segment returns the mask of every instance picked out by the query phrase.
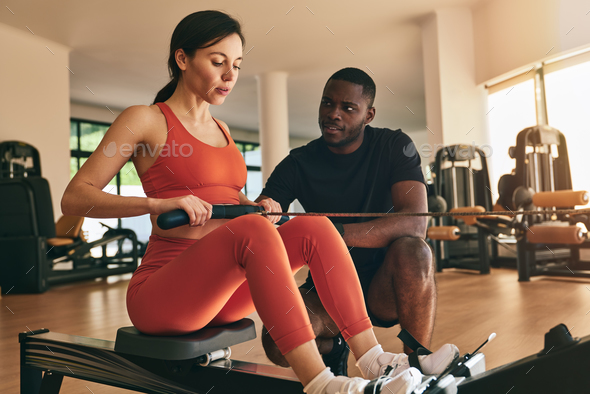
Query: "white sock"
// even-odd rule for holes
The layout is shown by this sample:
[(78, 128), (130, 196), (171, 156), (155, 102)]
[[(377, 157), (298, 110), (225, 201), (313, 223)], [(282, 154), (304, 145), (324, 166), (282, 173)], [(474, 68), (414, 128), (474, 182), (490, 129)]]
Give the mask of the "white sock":
[(326, 368), (310, 381), (304, 388), (304, 393), (311, 394), (325, 394), (325, 389), (329, 382), (335, 378), (335, 375), (331, 371), (329, 367)]

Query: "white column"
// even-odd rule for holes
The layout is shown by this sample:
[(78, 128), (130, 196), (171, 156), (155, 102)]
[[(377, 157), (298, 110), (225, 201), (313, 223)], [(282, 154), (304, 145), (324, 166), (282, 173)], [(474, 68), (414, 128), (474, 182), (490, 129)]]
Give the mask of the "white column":
[(487, 98), (485, 87), (476, 85), (472, 11), (467, 8), (453, 8), (436, 11), (426, 19), (422, 25), (422, 33), (427, 124), (432, 133), (429, 132), (429, 143), (450, 145), (461, 143), (480, 146), (489, 143), (486, 118)]
[(257, 76), (258, 88), (258, 100), (260, 127), (260, 138), (262, 162), (261, 164), (262, 168), (263, 182), (267, 182), (266, 181), (278, 163), (284, 159), (289, 153), (289, 139), (288, 116), (287, 91), (287, 72), (269, 72), (264, 74)]
[[(428, 129), (428, 143), (432, 146), (443, 143), (441, 98), (438, 47), (437, 32), (437, 17), (434, 12), (426, 18), (422, 24), (422, 43), (423, 61), (425, 92), (426, 116), (426, 121)], [(437, 152), (432, 152), (433, 158)]]

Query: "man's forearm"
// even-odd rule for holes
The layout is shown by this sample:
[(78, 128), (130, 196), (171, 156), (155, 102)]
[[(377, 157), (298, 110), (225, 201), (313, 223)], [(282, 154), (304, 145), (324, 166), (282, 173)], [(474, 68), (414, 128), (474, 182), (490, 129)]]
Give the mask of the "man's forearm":
[(427, 218), (423, 217), (385, 217), (361, 223), (345, 224), (344, 227), (345, 232), (343, 238), (348, 247), (376, 248), (385, 247), (392, 243), (396, 239), (407, 236), (411, 237), (424, 238), (426, 234), (427, 222)]

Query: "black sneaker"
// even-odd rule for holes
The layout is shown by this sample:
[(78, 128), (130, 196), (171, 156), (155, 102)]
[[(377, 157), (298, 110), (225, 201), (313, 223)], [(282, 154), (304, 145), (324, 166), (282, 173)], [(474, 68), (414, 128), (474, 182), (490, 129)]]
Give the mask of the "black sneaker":
[(350, 350), (347, 344), (339, 332), (338, 335), (333, 338), (333, 347), (331, 352), (327, 354), (322, 355), (322, 358), (326, 366), (330, 367), (331, 371), (337, 376), (347, 376), (347, 368), (348, 358)]

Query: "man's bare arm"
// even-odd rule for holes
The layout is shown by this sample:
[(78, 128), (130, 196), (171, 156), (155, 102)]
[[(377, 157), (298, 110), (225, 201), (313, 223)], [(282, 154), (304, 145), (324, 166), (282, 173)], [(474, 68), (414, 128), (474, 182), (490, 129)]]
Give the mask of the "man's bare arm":
[[(343, 226), (345, 231), (344, 238), (345, 243), (349, 246), (368, 248), (375, 248), (386, 247), (398, 238), (408, 236), (413, 237), (424, 238), (426, 233), (428, 218), (424, 217), (414, 217), (405, 216), (401, 217), (385, 217), (361, 223), (346, 224)], [(399, 212), (427, 212), (427, 201), (426, 188), (422, 182), (414, 181), (402, 181), (394, 184), (391, 189), (392, 193), (392, 203), (393, 207), (392, 211)]]

